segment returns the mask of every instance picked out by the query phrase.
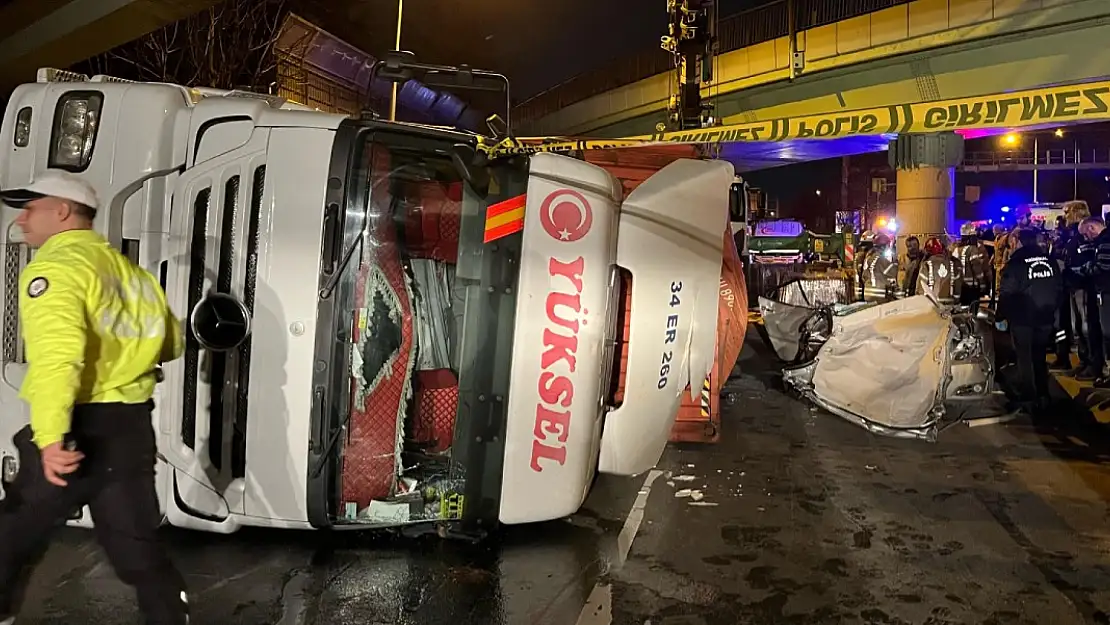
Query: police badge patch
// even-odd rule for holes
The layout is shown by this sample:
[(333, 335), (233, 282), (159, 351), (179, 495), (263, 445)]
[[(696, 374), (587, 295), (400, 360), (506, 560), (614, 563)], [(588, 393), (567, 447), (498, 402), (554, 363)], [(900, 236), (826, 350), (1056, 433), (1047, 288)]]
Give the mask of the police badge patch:
[(49, 284), (48, 280), (44, 277), (36, 277), (29, 282), (27, 289), (27, 295), (31, 298), (36, 298), (42, 295), (48, 290)]

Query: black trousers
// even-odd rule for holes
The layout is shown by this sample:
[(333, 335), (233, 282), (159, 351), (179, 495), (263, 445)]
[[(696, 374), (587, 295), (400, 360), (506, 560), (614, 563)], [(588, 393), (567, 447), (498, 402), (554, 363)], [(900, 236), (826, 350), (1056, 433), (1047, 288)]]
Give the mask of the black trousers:
[(1086, 302), (1087, 296), (1086, 292), (1081, 289), (1069, 290), (1069, 298), (1073, 330), (1076, 340), (1080, 365), (1085, 368), (1090, 363), (1090, 347), (1088, 338), (1090, 334)]
[(1060, 292), (1057, 309), (1057, 314), (1055, 340), (1055, 352), (1057, 358), (1070, 366), (1070, 358), (1071, 348), (1075, 341), (1076, 336), (1074, 319), (1072, 313), (1072, 297), (1070, 292), (1065, 289)]
[(1086, 290), (1085, 309), (1088, 333), (1088, 359), (1089, 365), (1097, 373), (1101, 372), (1106, 363), (1105, 343), (1102, 319), (1103, 315), (1100, 310), (1102, 307), (1099, 302), (1104, 298), (1091, 290)]
[(1019, 401), (1042, 402), (1049, 400), (1049, 376), (1046, 358), (1046, 353), (1052, 343), (1053, 333), (1051, 326), (1032, 327), (1026, 326), (1012, 326), (1010, 330), (1015, 352), (1019, 376), (1016, 389)]
[(959, 303), (964, 306), (971, 306), (976, 311), (980, 305), (980, 301), (983, 294), (982, 288), (977, 285), (963, 284), (960, 291)]
[(155, 489), (156, 442), (151, 420), (152, 403), (140, 404), (90, 404), (74, 407), (70, 439), (85, 456), (78, 471), (65, 477), (68, 486), (60, 488), (45, 481), (39, 449), (33, 444), (30, 426), (18, 432), (14, 439), (20, 455), (19, 472), (0, 509), (0, 615), (17, 613), (21, 591), (33, 566), (46, 549), (51, 533), (87, 504), (95, 526), (95, 535), (120, 579), (136, 589), (139, 605), (149, 625), (183, 625), (188, 623), (184, 581), (159, 542), (158, 531), (162, 519)]

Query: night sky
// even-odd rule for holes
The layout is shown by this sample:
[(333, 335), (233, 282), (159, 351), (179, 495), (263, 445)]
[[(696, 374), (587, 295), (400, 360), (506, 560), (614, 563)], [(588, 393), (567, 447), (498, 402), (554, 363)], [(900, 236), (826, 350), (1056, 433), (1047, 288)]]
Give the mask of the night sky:
[[(420, 61), (469, 66), (506, 73), (511, 79), (516, 99), (525, 98), (620, 56), (657, 46), (666, 28), (666, 0), (405, 0), (401, 48), (415, 52)], [(397, 1), (393, 0), (292, 0), (294, 9), (336, 35), (377, 56), (394, 46)], [(767, 0), (718, 0), (721, 18), (751, 7), (771, 3)]]
[[(515, 100), (519, 101), (612, 60), (657, 46), (666, 29), (665, 0), (406, 0), (401, 49), (413, 51), (421, 61), (445, 64), (464, 64), (508, 74), (512, 82)], [(394, 47), (397, 0), (289, 0), (295, 11), (356, 46), (377, 56)], [(784, 212), (811, 221), (825, 221), (841, 203), (840, 185), (841, 163), (836, 159), (750, 173), (749, 179), (780, 199)], [(870, 177), (895, 177), (886, 165), (886, 153), (855, 157), (852, 161), (852, 184), (847, 203), (853, 209), (865, 201)], [(772, 4), (774, 0), (719, 0), (721, 18), (758, 6)], [(1090, 176), (1099, 187), (1078, 193), (1096, 205), (1108, 200), (1102, 173)], [(1014, 194), (1027, 195), (1026, 183), (992, 181), (987, 186), (1015, 187)], [(1058, 193), (1070, 196), (1071, 184), (1063, 184)], [(814, 193), (817, 188), (824, 190), (820, 198)], [(969, 145), (968, 150), (985, 149)], [(1102, 146), (1108, 138), (1102, 133)]]

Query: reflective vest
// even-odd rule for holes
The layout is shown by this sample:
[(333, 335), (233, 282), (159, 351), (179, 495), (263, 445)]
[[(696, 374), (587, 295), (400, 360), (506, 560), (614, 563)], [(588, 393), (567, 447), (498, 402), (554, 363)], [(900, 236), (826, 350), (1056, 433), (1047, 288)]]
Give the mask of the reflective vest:
[(898, 262), (894, 259), (892, 250), (886, 249), (876, 249), (866, 258), (863, 272), (864, 280), (864, 300), (870, 302), (886, 301), (897, 290)]
[(954, 256), (959, 262), (963, 270), (962, 277), (964, 285), (974, 287), (987, 287), (990, 282), (990, 271), (986, 247), (979, 243), (971, 244), (958, 244), (954, 251)]
[(30, 408), (35, 443), (41, 448), (62, 440), (69, 431), (72, 407), (78, 403), (143, 403), (151, 398), (156, 384), (155, 370), (158, 364), (179, 357), (184, 350), (183, 325), (168, 309), (164, 292), (156, 278), (114, 249), (100, 234), (90, 230), (73, 230), (54, 235), (39, 249), (20, 277), (19, 310), (28, 368), (20, 393)]
[(932, 293), (941, 303), (950, 305), (955, 303), (958, 297), (961, 283), (961, 271), (960, 264), (945, 254), (936, 254), (929, 257), (922, 262), (916, 293), (923, 294), (928, 291)]
[(993, 258), (993, 264), (999, 271), (1005, 264), (1009, 257), (1010, 247), (1010, 237), (1009, 233), (1002, 233), (995, 238), (995, 252)]

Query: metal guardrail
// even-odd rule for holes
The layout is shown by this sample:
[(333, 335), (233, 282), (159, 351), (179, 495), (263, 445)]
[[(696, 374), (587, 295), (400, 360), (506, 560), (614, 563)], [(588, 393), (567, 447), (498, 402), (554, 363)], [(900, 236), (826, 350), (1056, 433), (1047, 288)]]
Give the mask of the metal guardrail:
[(838, 280), (844, 283), (843, 295), (836, 298), (839, 303), (849, 304), (858, 300), (855, 272), (849, 269), (834, 271), (818, 271), (812, 266), (802, 262), (784, 263), (765, 263), (755, 260), (746, 264), (745, 276), (748, 289), (749, 308), (758, 308), (758, 297), (777, 299), (776, 294), (786, 283), (801, 279), (825, 279)]
[[(673, 57), (656, 45), (635, 55), (619, 59), (606, 66), (579, 75), (518, 104), (514, 109), (514, 118), (520, 122), (532, 121), (587, 98), (630, 84), (673, 69)], [(722, 54), (789, 35), (789, 3), (785, 0), (778, 0), (772, 3), (745, 11), (720, 20), (717, 28), (718, 54)], [(794, 0), (795, 30), (799, 32), (849, 19), (899, 5), (907, 4), (913, 0)]]
[(790, 263), (772, 263), (750, 262), (747, 267), (747, 274), (746, 279), (749, 305), (753, 307), (758, 306), (758, 296), (769, 297), (783, 284), (792, 280), (803, 278), (805, 274), (805, 264), (800, 262)]
[(1110, 168), (1110, 149), (1055, 149), (1038, 151), (1026, 150), (983, 151), (966, 153), (960, 168), (967, 169), (990, 168), (1009, 169), (1073, 169)]

